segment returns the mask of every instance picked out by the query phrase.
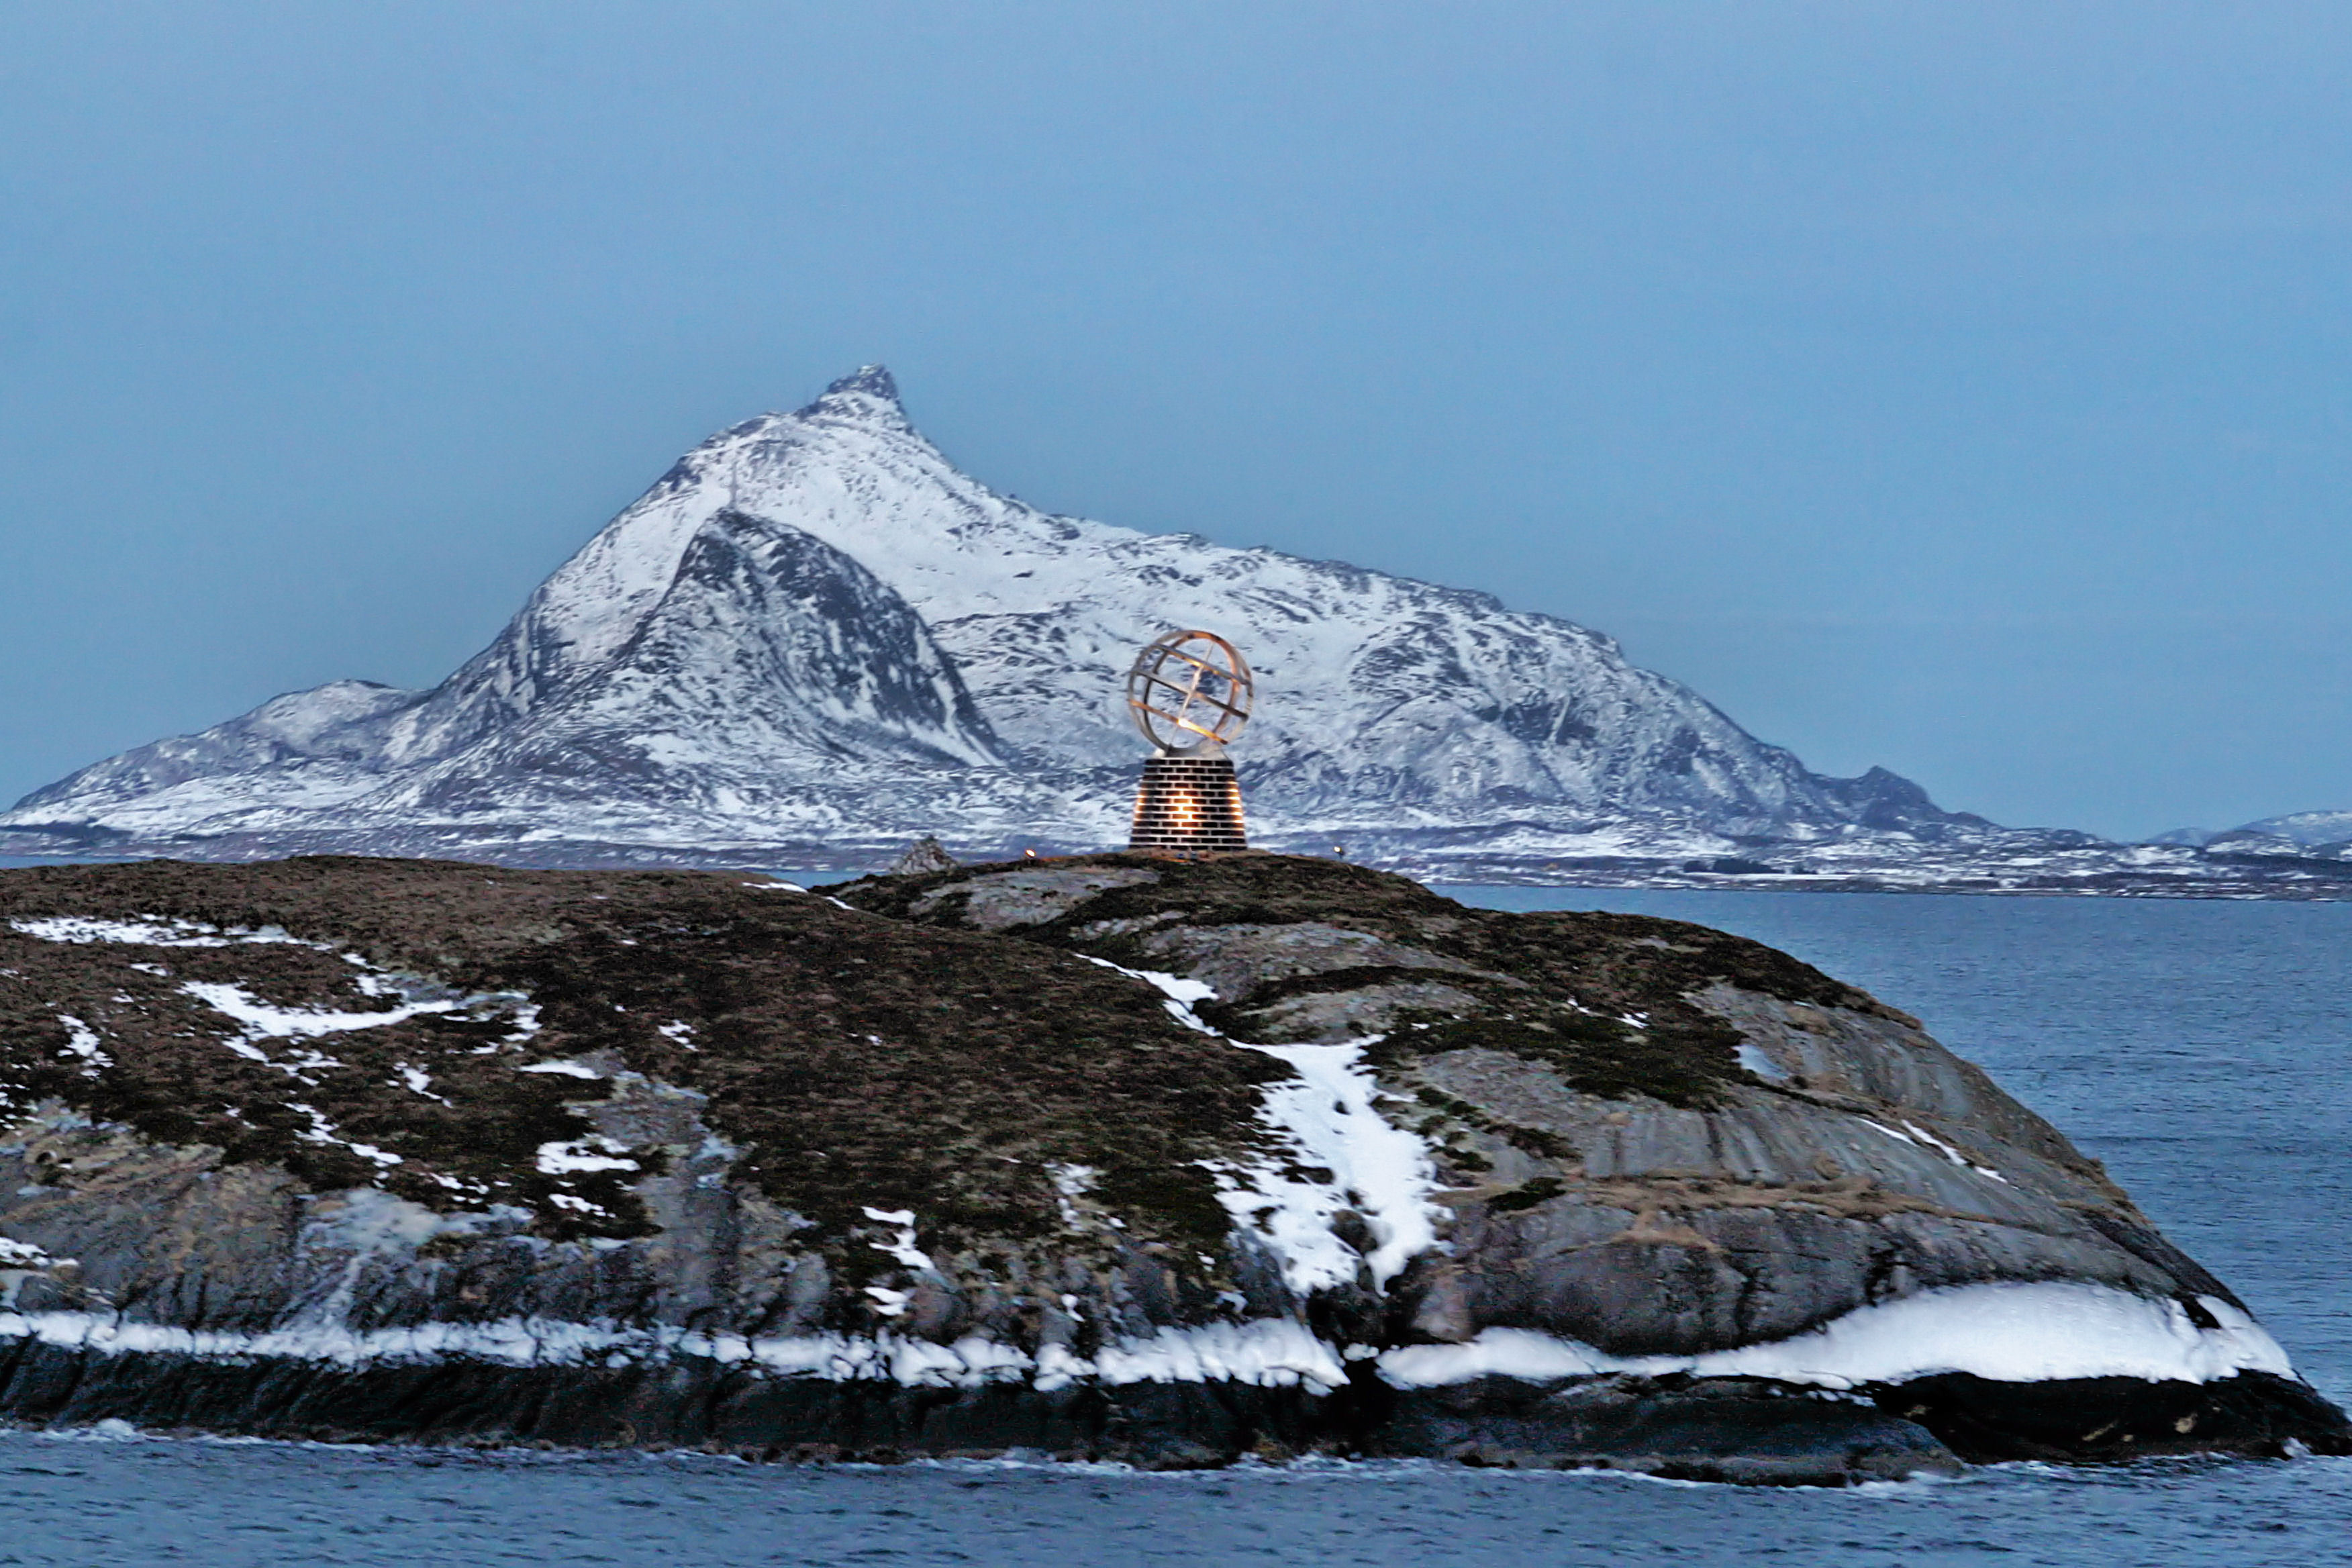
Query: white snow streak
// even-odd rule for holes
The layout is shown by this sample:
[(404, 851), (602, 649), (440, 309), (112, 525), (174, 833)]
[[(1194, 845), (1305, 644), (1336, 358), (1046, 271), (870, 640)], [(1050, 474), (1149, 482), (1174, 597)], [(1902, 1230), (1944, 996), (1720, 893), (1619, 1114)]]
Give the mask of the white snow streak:
[(1398, 1387), (1436, 1386), (1491, 1374), (1536, 1380), (1623, 1372), (1647, 1375), (1752, 1376), (1835, 1389), (1954, 1372), (2011, 1383), (2105, 1376), (2203, 1383), (2249, 1370), (2294, 1375), (2284, 1352), (2249, 1315), (2213, 1297), (2200, 1300), (2221, 1328), (2200, 1329), (2179, 1302), (2153, 1300), (2102, 1286), (2074, 1283), (1999, 1283), (1940, 1289), (1857, 1310), (1801, 1336), (1693, 1356), (1615, 1357), (1586, 1344), (1523, 1330), (1489, 1328), (1467, 1343), (1393, 1348), (1378, 1358), (1382, 1378)]
[(430, 1087), (432, 1079), (428, 1071), (413, 1064), (402, 1062), (394, 1066), (396, 1083), (423, 1097), (446, 1104), (451, 1103), (446, 1098), (432, 1090)]
[(888, 1254), (902, 1266), (910, 1268), (934, 1270), (936, 1266), (928, 1255), (916, 1247), (915, 1215), (909, 1210), (886, 1211), (865, 1205), (861, 1210), (868, 1219), (896, 1227), (896, 1237), (892, 1242), (869, 1242), (868, 1246)]
[(1087, 961), (1131, 978), (1144, 981), (1160, 990), (1168, 1000), (1164, 1004), (1171, 1016), (1184, 1026), (1198, 1032), (1214, 1036), (1220, 1033), (1197, 1017), (1192, 1006), (1199, 1002), (1216, 999), (1213, 988), (1201, 982), (1161, 972), (1131, 969), (1089, 954), (1078, 954)]
[[(1381, 1092), (1360, 1057), (1375, 1037), (1334, 1045), (1265, 1046), (1228, 1040), (1234, 1046), (1276, 1057), (1292, 1067), (1298, 1079), (1265, 1087), (1260, 1119), (1295, 1146), (1297, 1157), (1280, 1165), (1210, 1166), (1227, 1212), (1265, 1237), (1283, 1260), (1286, 1283), (1301, 1293), (1355, 1281), (1360, 1255), (1333, 1233), (1330, 1221), (1342, 1210), (1353, 1209), (1364, 1217), (1376, 1245), (1361, 1260), (1370, 1270), (1375, 1289), (1384, 1288), (1413, 1256), (1436, 1245), (1433, 1165), (1427, 1144), (1416, 1133), (1391, 1123), (1374, 1106)], [(1223, 1038), (1193, 1013), (1193, 1005), (1216, 995), (1206, 984), (1159, 972), (1129, 969), (1089, 955), (1089, 961), (1154, 985), (1165, 994), (1170, 1014), (1189, 1027)]]
[(1055, 1188), (1061, 1219), (1066, 1226), (1075, 1229), (1084, 1226), (1087, 1218), (1073, 1202), (1091, 1191), (1100, 1173), (1097, 1168), (1080, 1164), (1067, 1163), (1048, 1166), (1048, 1173)]
[[(1331, 1220), (1340, 1210), (1353, 1208), (1365, 1218), (1377, 1246), (1366, 1257), (1375, 1288), (1384, 1288), (1415, 1255), (1437, 1245), (1432, 1194), (1437, 1184), (1428, 1147), (1418, 1135), (1389, 1121), (1374, 1106), (1381, 1092), (1360, 1057), (1367, 1040), (1332, 1045), (1244, 1046), (1289, 1063), (1299, 1079), (1265, 1086), (1261, 1117), (1297, 1145), (1299, 1164), (1221, 1171), (1221, 1200), (1239, 1223), (1254, 1224), (1284, 1259), (1286, 1280), (1299, 1293), (1355, 1280), (1359, 1256), (1332, 1232)], [(1300, 1166), (1327, 1171), (1328, 1177), (1316, 1176)]]
[[(947, 1345), (890, 1334), (755, 1339), (664, 1326), (635, 1328), (531, 1318), (364, 1331), (315, 1321), (259, 1333), (190, 1330), (84, 1312), (0, 1313), (0, 1335), (109, 1353), (179, 1353), (204, 1357), (268, 1356), (342, 1363), (459, 1358), (527, 1366), (698, 1356), (792, 1376), (948, 1387), (1024, 1381), (1046, 1391), (1092, 1377), (1107, 1384), (1233, 1382), (1327, 1391), (1344, 1383), (1348, 1355), (1288, 1319), (1177, 1329), (1115, 1341), (1091, 1358), (1053, 1343), (1032, 1354), (973, 1335)], [(1469, 1343), (1389, 1349), (1377, 1359), (1382, 1378), (1399, 1387), (1439, 1386), (1488, 1374), (1536, 1381), (1619, 1372), (1758, 1376), (1835, 1390), (1956, 1371), (2009, 1383), (2111, 1375), (2206, 1383), (2251, 1370), (2294, 1376), (2288, 1359), (2266, 1332), (2225, 1301), (2201, 1299), (2222, 1328), (2200, 1331), (2179, 1305), (2088, 1284), (1998, 1284), (1955, 1288), (1856, 1310), (1806, 1336), (1692, 1357), (1612, 1357), (1589, 1346), (1526, 1331), (1489, 1329)]]
[(0, 1340), (31, 1338), (48, 1344), (110, 1354), (160, 1353), (216, 1358), (257, 1356), (342, 1364), (461, 1359), (516, 1365), (609, 1364), (610, 1361), (702, 1357), (783, 1375), (837, 1382), (887, 1381), (910, 1386), (969, 1386), (1024, 1380), (1046, 1391), (1090, 1377), (1109, 1384), (1232, 1381), (1266, 1386), (1306, 1384), (1323, 1392), (1346, 1381), (1339, 1357), (1301, 1325), (1284, 1319), (1162, 1331), (1148, 1337), (1119, 1340), (1091, 1359), (1051, 1344), (1035, 1355), (974, 1335), (945, 1344), (884, 1332), (873, 1336), (824, 1335), (753, 1339), (666, 1325), (635, 1328), (530, 1317), (365, 1331), (315, 1321), (257, 1333), (191, 1330), (91, 1313), (0, 1311)]
[(58, 1015), (58, 1022), (67, 1028), (68, 1037), (67, 1049), (59, 1054), (79, 1057), (88, 1064), (83, 1069), (82, 1076), (94, 1078), (101, 1068), (113, 1065), (110, 1057), (103, 1050), (100, 1037), (90, 1026), (79, 1017), (71, 1015)]
[(397, 1024), (415, 1016), (458, 1012), (480, 1004), (485, 998), (476, 997), (414, 1002), (377, 1013), (282, 1008), (257, 999), (243, 987), (231, 984), (184, 982), (180, 989), (238, 1022), (248, 1038), (313, 1037)]
[(541, 1173), (555, 1174), (606, 1171), (639, 1171), (639, 1163), (626, 1156), (627, 1145), (600, 1134), (592, 1134), (577, 1140), (544, 1142), (536, 1150), (536, 1167)]
[(299, 945), (325, 951), (327, 945), (294, 938), (277, 926), (221, 928), (204, 922), (158, 916), (145, 916), (131, 920), (113, 920), (87, 917), (51, 917), (10, 921), (11, 927), (23, 934), (45, 941), (79, 944), (104, 942), (173, 947), (223, 947), (237, 943), (272, 943)]
[(289, 1108), (306, 1116), (312, 1125), (307, 1130), (298, 1131), (296, 1136), (303, 1141), (341, 1146), (385, 1169), (404, 1163), (403, 1157), (374, 1145), (347, 1139), (313, 1107), (304, 1102), (289, 1102)]
[(1906, 1131), (1902, 1131), (1864, 1116), (1861, 1120), (1867, 1125), (1889, 1136), (1916, 1146), (1929, 1147), (1942, 1153), (1953, 1163), (2008, 1185), (2008, 1179), (1997, 1171), (1970, 1162), (1951, 1145), (1906, 1120), (1902, 1123)]

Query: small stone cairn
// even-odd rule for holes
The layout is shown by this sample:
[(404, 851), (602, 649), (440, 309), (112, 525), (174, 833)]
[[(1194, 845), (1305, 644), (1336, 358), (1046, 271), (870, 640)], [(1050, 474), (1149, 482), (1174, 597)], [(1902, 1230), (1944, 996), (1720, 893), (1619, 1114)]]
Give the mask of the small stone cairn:
[(885, 874), (891, 876), (922, 875), (954, 869), (961, 864), (949, 854), (936, 837), (927, 836), (917, 841), (890, 866)]

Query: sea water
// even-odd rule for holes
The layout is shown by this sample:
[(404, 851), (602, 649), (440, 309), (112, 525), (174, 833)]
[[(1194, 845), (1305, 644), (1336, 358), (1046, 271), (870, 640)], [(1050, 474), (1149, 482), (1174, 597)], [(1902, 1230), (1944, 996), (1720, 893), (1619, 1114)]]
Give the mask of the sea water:
[[(2118, 1468), (1989, 1467), (1961, 1479), (1837, 1490), (1760, 1490), (1661, 1482), (1614, 1475), (1479, 1471), (1428, 1463), (1323, 1464), (1168, 1476), (1048, 1463), (793, 1468), (683, 1456), (490, 1454), (152, 1437), (115, 1425), (96, 1432), (0, 1434), (0, 1564), (980, 1564), (1125, 1568), (1140, 1564), (1992, 1564), (2270, 1565), (2352, 1563), (2352, 1460), (2158, 1462)], [(1909, 1011), (2100, 1158), (2166, 1231), (2239, 1291), (2329, 1398), (2352, 1402), (2352, 905), (2246, 902), (1453, 888), (1454, 895), (1497, 908), (1603, 908), (1696, 921), (1769, 942)]]

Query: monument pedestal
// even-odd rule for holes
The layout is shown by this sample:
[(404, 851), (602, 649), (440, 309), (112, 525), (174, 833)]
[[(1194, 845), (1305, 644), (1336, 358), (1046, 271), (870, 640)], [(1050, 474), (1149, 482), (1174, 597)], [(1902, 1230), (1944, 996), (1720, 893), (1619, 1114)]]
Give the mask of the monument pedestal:
[(1147, 759), (1139, 790), (1129, 848), (1137, 851), (1191, 853), (1236, 851), (1247, 848), (1242, 797), (1233, 763), (1219, 750), (1216, 754), (1159, 754)]

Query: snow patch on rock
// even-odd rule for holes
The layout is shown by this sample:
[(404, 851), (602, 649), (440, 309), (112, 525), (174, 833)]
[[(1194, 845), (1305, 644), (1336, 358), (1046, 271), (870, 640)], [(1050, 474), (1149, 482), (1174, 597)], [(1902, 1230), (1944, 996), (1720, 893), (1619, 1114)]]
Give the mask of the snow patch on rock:
[(359, 1012), (321, 1009), (284, 1008), (261, 1001), (242, 986), (226, 983), (185, 982), (179, 989), (236, 1021), (247, 1038), (314, 1037), (398, 1024), (416, 1016), (460, 1012), (480, 1004), (485, 998), (467, 997), (414, 1002), (383, 1011)]
[(375, 1145), (346, 1138), (310, 1104), (289, 1101), (289, 1108), (305, 1116), (310, 1124), (308, 1128), (296, 1131), (295, 1136), (303, 1141), (342, 1147), (362, 1158), (386, 1169), (404, 1163), (404, 1157)]
[(57, 1020), (68, 1030), (68, 1047), (59, 1054), (80, 1058), (85, 1064), (81, 1070), (84, 1077), (95, 1078), (101, 1069), (113, 1065), (111, 1058), (104, 1051), (100, 1037), (88, 1024), (75, 1015), (59, 1014)]
[(39, 1270), (58, 1266), (60, 1262), (38, 1246), (0, 1236), (0, 1270)]
[(1580, 1342), (1525, 1330), (1490, 1327), (1465, 1343), (1392, 1348), (1379, 1356), (1380, 1374), (1399, 1388), (1443, 1386), (1492, 1374), (1535, 1381), (1615, 1373), (1758, 1377), (1838, 1390), (1958, 1372), (2007, 1384), (2108, 1376), (2203, 1383), (2252, 1371), (2294, 1376), (2284, 1351), (2252, 1317), (2215, 1297), (2199, 1299), (2220, 1328), (2201, 1329), (2181, 1304), (2087, 1283), (1988, 1283), (1935, 1290), (1856, 1310), (1801, 1336), (1691, 1356), (1614, 1356)]
[(217, 948), (241, 943), (289, 944), (327, 951), (327, 945), (294, 938), (278, 926), (224, 928), (199, 921), (159, 916), (146, 916), (129, 921), (86, 917), (47, 917), (9, 921), (9, 925), (19, 933), (45, 941), (78, 944), (106, 943), (191, 948)]
[(579, 1139), (544, 1142), (538, 1147), (535, 1157), (536, 1170), (548, 1175), (609, 1171), (636, 1171), (641, 1169), (639, 1162), (627, 1156), (627, 1145), (603, 1134), (591, 1134)]
[(555, 1075), (592, 1080), (601, 1080), (607, 1075), (593, 1066), (574, 1060), (560, 1059), (529, 1064), (518, 1067), (515, 1070), (521, 1073)]
[(1864, 1124), (1892, 1138), (1941, 1152), (1952, 1163), (1994, 1181), (2008, 1184), (2008, 1178), (1997, 1171), (1971, 1162), (1950, 1144), (1907, 1120), (1903, 1121), (1903, 1131), (1869, 1118), (1864, 1117)]
[(1265, 1086), (1261, 1119), (1286, 1135), (1298, 1153), (1284, 1163), (1220, 1169), (1221, 1201), (1236, 1220), (1259, 1231), (1283, 1259), (1286, 1280), (1300, 1293), (1354, 1281), (1360, 1257), (1333, 1231), (1333, 1221), (1342, 1210), (1354, 1210), (1365, 1219), (1376, 1246), (1360, 1258), (1377, 1289), (1383, 1289), (1413, 1257), (1438, 1245), (1433, 1195), (1437, 1184), (1431, 1152), (1420, 1135), (1389, 1121), (1376, 1107), (1382, 1094), (1360, 1058), (1368, 1040), (1330, 1045), (1242, 1046), (1286, 1062), (1298, 1077)]
[(1081, 953), (1077, 955), (1098, 966), (1146, 983), (1160, 990), (1166, 999), (1163, 1005), (1175, 1021), (1197, 1032), (1215, 1036), (1221, 1033), (1200, 1019), (1193, 1010), (1197, 1004), (1216, 999), (1215, 989), (1202, 983), (1164, 972), (1132, 969), (1093, 955)]
[[(1390, 1121), (1376, 1109), (1381, 1091), (1360, 1055), (1375, 1037), (1333, 1045), (1269, 1046), (1228, 1042), (1285, 1061), (1297, 1077), (1265, 1087), (1259, 1118), (1297, 1152), (1280, 1163), (1210, 1165), (1227, 1212), (1265, 1238), (1283, 1260), (1286, 1281), (1300, 1293), (1354, 1282), (1360, 1261), (1381, 1289), (1418, 1254), (1437, 1246), (1434, 1164), (1429, 1146), (1419, 1135)], [(1193, 1013), (1193, 1005), (1216, 996), (1209, 984), (1161, 972), (1133, 970), (1091, 956), (1089, 961), (1156, 986), (1176, 1020), (1205, 1034), (1221, 1035)], [(1332, 1222), (1343, 1211), (1354, 1211), (1366, 1221), (1376, 1247), (1360, 1255), (1333, 1231)]]
[(890, 1256), (903, 1267), (913, 1269), (935, 1270), (933, 1260), (916, 1246), (916, 1216), (910, 1210), (891, 1211), (864, 1205), (861, 1210), (867, 1219), (895, 1227), (894, 1238), (886, 1242), (869, 1242), (869, 1246)]

